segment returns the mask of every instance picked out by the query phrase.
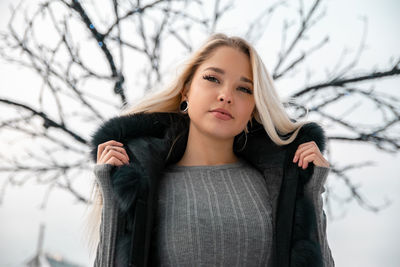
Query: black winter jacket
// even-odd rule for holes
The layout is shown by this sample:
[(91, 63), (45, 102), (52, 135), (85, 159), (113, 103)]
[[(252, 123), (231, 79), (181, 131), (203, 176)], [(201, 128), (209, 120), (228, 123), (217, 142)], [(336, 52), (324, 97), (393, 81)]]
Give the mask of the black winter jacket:
[[(154, 211), (156, 203), (157, 182), (166, 165), (178, 162), (184, 154), (188, 138), (189, 120), (187, 116), (177, 113), (140, 113), (132, 115), (114, 117), (104, 122), (91, 136), (91, 158), (96, 162), (98, 145), (110, 140), (115, 140), (123, 143), (130, 160), (129, 164), (114, 168), (111, 176), (113, 189), (120, 208), (118, 238), (119, 257), (125, 257), (130, 266), (146, 267), (156, 265), (151, 254), (156, 245), (152, 240), (154, 233)], [(234, 151), (236, 155), (245, 159), (254, 167), (264, 174), (280, 168), (283, 172), (279, 182), (279, 193), (275, 227), (274, 258), (275, 266), (283, 267), (296, 266), (305, 266), (310, 267), (323, 266), (321, 248), (317, 238), (317, 229), (314, 208), (310, 201), (304, 194), (303, 188), (310, 178), (313, 172), (313, 167), (312, 163), (304, 170), (292, 161), (295, 152), (300, 144), (310, 141), (315, 141), (321, 152), (325, 151), (325, 137), (323, 129), (317, 123), (311, 122), (302, 127), (296, 139), (290, 145), (278, 146), (273, 143), (261, 124), (253, 119), (253, 127), (248, 127), (249, 131), (247, 143), (244, 149), (240, 151), (244, 143), (243, 138), (235, 137), (234, 146)]]

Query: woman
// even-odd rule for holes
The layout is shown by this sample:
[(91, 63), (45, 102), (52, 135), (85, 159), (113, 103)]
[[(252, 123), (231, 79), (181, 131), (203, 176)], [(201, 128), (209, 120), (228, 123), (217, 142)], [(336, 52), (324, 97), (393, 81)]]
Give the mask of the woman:
[(242, 38), (213, 34), (189, 59), (179, 77), (166, 89), (147, 96), (140, 103), (102, 124), (92, 136), (92, 158), (96, 163), (95, 168), (97, 196), (100, 200), (101, 220), (100, 235), (94, 266), (334, 266), (326, 235), (326, 219), (322, 207), (321, 193), (330, 168), (322, 153), (325, 146), (325, 138), (322, 128), (314, 122), (298, 122), (289, 118), (274, 88), (272, 79), (254, 48)]

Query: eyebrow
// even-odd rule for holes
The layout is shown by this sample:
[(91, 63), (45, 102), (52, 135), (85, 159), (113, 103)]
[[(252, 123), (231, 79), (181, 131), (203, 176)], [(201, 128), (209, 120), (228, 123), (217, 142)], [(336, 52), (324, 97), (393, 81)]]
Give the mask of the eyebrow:
[[(212, 70), (216, 72), (221, 74), (225, 74), (225, 71), (222, 69), (215, 67), (209, 67), (205, 69), (202, 71), (211, 70)], [(253, 82), (249, 79), (245, 77), (242, 76), (240, 79), (240, 80), (251, 84), (252, 86), (253, 84)]]

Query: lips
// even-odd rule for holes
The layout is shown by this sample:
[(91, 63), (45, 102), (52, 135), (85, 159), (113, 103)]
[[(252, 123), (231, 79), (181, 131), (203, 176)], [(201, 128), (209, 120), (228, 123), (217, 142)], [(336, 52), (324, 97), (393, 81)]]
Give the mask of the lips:
[(211, 112), (219, 112), (228, 116), (231, 118), (233, 118), (233, 116), (229, 113), (230, 112), (226, 110), (221, 108), (219, 108), (211, 110)]
[(212, 111), (211, 113), (217, 118), (221, 120), (228, 121), (228, 120), (232, 120), (232, 119), (229, 115), (216, 111)]

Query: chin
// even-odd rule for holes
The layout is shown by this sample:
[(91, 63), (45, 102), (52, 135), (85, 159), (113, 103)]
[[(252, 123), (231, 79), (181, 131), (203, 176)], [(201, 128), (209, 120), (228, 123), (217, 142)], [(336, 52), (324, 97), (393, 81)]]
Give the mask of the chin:
[[(217, 126), (216, 128), (211, 129), (207, 131), (210, 135), (217, 137), (215, 138), (224, 139), (228, 139), (233, 138), (241, 132), (238, 132), (237, 134), (237, 130), (233, 129), (228, 129), (228, 127)], [(224, 128), (226, 129), (223, 129)]]
[[(195, 120), (191, 119), (191, 123), (193, 127), (194, 127), (200, 132), (206, 135), (216, 137), (214, 138), (223, 139), (228, 139), (233, 138), (237, 135), (240, 134), (241, 130), (236, 127), (228, 122), (229, 123), (219, 123), (212, 118), (211, 122), (208, 117), (207, 119), (197, 120)], [(208, 113), (213, 116), (212, 112)], [(198, 122), (201, 121), (200, 123)]]

